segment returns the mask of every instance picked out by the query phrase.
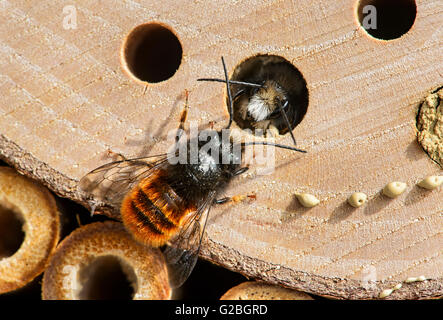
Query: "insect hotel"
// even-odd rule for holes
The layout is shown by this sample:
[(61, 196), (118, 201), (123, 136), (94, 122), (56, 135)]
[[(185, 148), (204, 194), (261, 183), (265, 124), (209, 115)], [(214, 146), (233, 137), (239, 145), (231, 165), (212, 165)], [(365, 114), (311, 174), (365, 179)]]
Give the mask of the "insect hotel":
[[(442, 131), (443, 9), (439, 0), (251, 1), (195, 1), (184, 4), (176, 1), (76, 1), (70, 6), (64, 1), (0, 1), (0, 67), (0, 157), (4, 162), (0, 170), (0, 293), (8, 297), (34, 281), (43, 299), (106, 299), (114, 279), (123, 279), (130, 299), (175, 299), (163, 246), (158, 248), (139, 243), (121, 222), (120, 209), (114, 202), (79, 187), (79, 180), (89, 172), (109, 163), (170, 153), (182, 117), (185, 140), (192, 137), (192, 129), (218, 131), (229, 126), (231, 137), (247, 144), (255, 140), (300, 149), (303, 153), (263, 144), (264, 153), (252, 152), (245, 165), (249, 169), (233, 178), (229, 185), (206, 206), (211, 209), (205, 221), (199, 219), (201, 234), (197, 255), (202, 259), (190, 275), (198, 277), (197, 267), (204, 260), (263, 284), (252, 288), (271, 287), (304, 293), (281, 295), (295, 299), (305, 294), (343, 299), (428, 299), (443, 296), (442, 217), (443, 136)], [(113, 193), (129, 186), (120, 184), (107, 185)], [(256, 297), (279, 297), (261, 292)], [(215, 273), (199, 281), (212, 281)], [(103, 181), (116, 181), (104, 174)], [(196, 81), (203, 78), (221, 81)]]

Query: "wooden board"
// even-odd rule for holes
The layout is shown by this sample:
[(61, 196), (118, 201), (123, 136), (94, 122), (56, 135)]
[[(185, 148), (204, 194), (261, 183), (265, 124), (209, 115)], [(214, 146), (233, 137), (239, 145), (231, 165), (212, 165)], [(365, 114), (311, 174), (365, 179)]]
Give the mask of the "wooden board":
[[(442, 174), (442, 170), (426, 156), (416, 142), (415, 115), (418, 105), (428, 92), (442, 84), (443, 55), (442, 44), (443, 8), (438, 0), (417, 0), (417, 16), (413, 28), (398, 40), (382, 41), (369, 37), (359, 25), (355, 15), (356, 1), (333, 2), (324, 0), (304, 1), (196, 1), (183, 3), (179, 1), (93, 0), (76, 1), (77, 29), (63, 28), (65, 1), (0, 1), (0, 95), (0, 155), (24, 173), (41, 181), (58, 194), (85, 204), (84, 195), (77, 188), (77, 181), (90, 170), (109, 161), (108, 149), (129, 156), (164, 153), (171, 146), (166, 134), (177, 127), (185, 88), (190, 91), (190, 119), (203, 126), (215, 119), (215, 128), (221, 128), (227, 119), (223, 84), (195, 82), (198, 77), (222, 77), (220, 56), (224, 55), (230, 73), (241, 60), (259, 53), (278, 54), (293, 63), (305, 77), (309, 92), (309, 105), (305, 118), (294, 131), (299, 146), (309, 151), (305, 155), (276, 150), (276, 169), (271, 175), (261, 176), (250, 174), (236, 180), (227, 191), (227, 195), (257, 193), (257, 200), (251, 203), (229, 204), (213, 208), (201, 254), (205, 258), (246, 275), (312, 293), (342, 298), (374, 298), (382, 291), (411, 276), (425, 275), (429, 280), (404, 286), (392, 294), (392, 298), (427, 298), (443, 295), (442, 219), (443, 205), (442, 189), (427, 192), (415, 187), (416, 182), (428, 175)], [(119, 54), (123, 40), (133, 27), (151, 21), (163, 22), (177, 34), (183, 49), (183, 59), (177, 72), (169, 80), (145, 87), (122, 72)], [(392, 180), (405, 181), (409, 186), (404, 194), (393, 200), (382, 197), (379, 191)], [(294, 191), (305, 191), (316, 195), (322, 202), (310, 210), (301, 207), (294, 197)], [(363, 207), (354, 210), (344, 202), (355, 191), (365, 192), (371, 200)], [(279, 143), (291, 144), (290, 136), (278, 138)]]

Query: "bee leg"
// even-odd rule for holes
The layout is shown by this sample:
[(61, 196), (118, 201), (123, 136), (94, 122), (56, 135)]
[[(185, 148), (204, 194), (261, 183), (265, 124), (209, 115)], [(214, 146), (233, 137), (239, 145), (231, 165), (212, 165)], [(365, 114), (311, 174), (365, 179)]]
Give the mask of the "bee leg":
[(264, 137), (267, 131), (267, 130), (270, 126), (272, 121), (270, 120), (264, 120), (257, 122), (253, 122), (253, 124), (252, 124), (256, 131), (257, 132), (255, 132), (257, 136), (261, 136)]
[(227, 197), (219, 199), (214, 200), (214, 204), (224, 204), (228, 202), (232, 202), (236, 203), (241, 201), (245, 199), (246, 197), (242, 195), (236, 195), (238, 196), (228, 197)]
[(249, 171), (249, 167), (241, 167), (243, 168), (239, 168), (238, 170), (234, 172), (234, 176), (240, 175), (247, 171), (248, 169)]
[(266, 135), (267, 137), (271, 137), (276, 138), (280, 136), (279, 131), (276, 126), (273, 125), (275, 124), (270, 123), (266, 131)]
[(184, 108), (181, 114), (180, 119), (178, 130), (175, 141), (177, 144), (180, 139), (183, 133), (186, 120), (187, 120), (188, 110), (189, 110), (188, 99), (189, 94), (188, 90), (185, 90), (185, 103)]
[(241, 90), (237, 91), (233, 97), (233, 102), (235, 103), (236, 100), (242, 95), (246, 93), (246, 90), (244, 89), (239, 89)]
[(230, 197), (224, 197), (226, 198), (216, 199), (214, 200), (214, 204), (223, 204), (228, 202), (232, 200), (231, 199)]
[(114, 161), (124, 161), (128, 159), (120, 153), (115, 152), (109, 149), (107, 151), (107, 156), (113, 158)]
[(238, 203), (239, 202), (243, 201), (248, 198), (254, 200), (256, 199), (256, 195), (255, 194), (251, 194), (249, 195), (238, 195), (230, 197), (227, 197), (219, 199), (214, 200), (214, 204), (224, 204), (228, 202)]
[(234, 96), (233, 100), (236, 105), (236, 112), (243, 120), (247, 118), (248, 117), (248, 113), (249, 95), (247, 94), (245, 89), (240, 89)]

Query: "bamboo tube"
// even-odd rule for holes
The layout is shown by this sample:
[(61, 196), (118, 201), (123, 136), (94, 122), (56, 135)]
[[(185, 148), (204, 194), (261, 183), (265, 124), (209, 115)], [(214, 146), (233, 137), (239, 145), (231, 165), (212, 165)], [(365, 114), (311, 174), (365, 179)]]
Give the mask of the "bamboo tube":
[(48, 268), (44, 273), (42, 289), (42, 297), (46, 300), (90, 300), (113, 299), (155, 300), (160, 299), (169, 299), (171, 295), (166, 266), (161, 252), (157, 249), (144, 246), (135, 241), (127, 232), (121, 223), (108, 221), (89, 224), (77, 229), (61, 242), (51, 260)]
[(249, 282), (244, 282), (228, 290), (220, 299), (223, 300), (313, 300), (313, 298), (307, 294), (299, 291), (293, 290), (278, 286), (265, 283), (252, 281), (247, 281)]
[(0, 167), (0, 293), (10, 292), (24, 286), (30, 282), (43, 271), (49, 258), (54, 251), (59, 238), (60, 230), (60, 221), (54, 197), (47, 189), (35, 182), (19, 174), (9, 167)]

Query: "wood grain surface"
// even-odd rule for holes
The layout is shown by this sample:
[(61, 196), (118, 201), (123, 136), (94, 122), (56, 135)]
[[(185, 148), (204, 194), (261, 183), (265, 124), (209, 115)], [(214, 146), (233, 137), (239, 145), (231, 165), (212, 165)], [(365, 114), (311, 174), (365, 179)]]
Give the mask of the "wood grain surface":
[[(415, 116), (419, 104), (429, 92), (442, 84), (443, 56), (443, 6), (439, 0), (417, 0), (417, 17), (411, 30), (398, 39), (383, 41), (368, 36), (358, 23), (355, 0), (271, 1), (190, 1), (92, 0), (76, 1), (77, 28), (66, 30), (63, 25), (65, 1), (0, 0), (0, 156), (24, 173), (41, 181), (58, 194), (87, 205), (84, 194), (77, 189), (77, 181), (89, 171), (109, 161), (108, 150), (130, 157), (166, 152), (172, 145), (167, 133), (177, 128), (185, 88), (189, 91), (190, 110), (188, 119), (206, 127), (212, 119), (217, 130), (227, 123), (224, 84), (195, 82), (198, 77), (223, 77), (220, 57), (224, 55), (230, 74), (241, 60), (260, 53), (279, 55), (293, 63), (304, 76), (309, 89), (309, 107), (303, 120), (294, 130), (298, 146), (307, 150), (307, 155), (276, 149), (275, 170), (271, 175), (257, 175), (255, 167), (232, 183), (225, 195), (256, 193), (257, 200), (213, 207), (200, 255), (216, 263), (249, 276), (311, 293), (340, 298), (369, 299), (409, 277), (425, 275), (428, 280), (404, 285), (387, 298), (429, 298), (443, 295), (443, 205), (442, 188), (429, 192), (415, 186), (425, 175), (442, 175), (442, 168), (428, 158), (416, 142)], [(184, 56), (177, 72), (168, 80), (147, 86), (135, 81), (123, 71), (120, 62), (120, 51), (123, 40), (134, 27), (153, 20), (166, 25), (179, 37)], [(379, 191), (390, 181), (402, 181), (408, 184), (407, 191), (396, 199), (385, 198)], [(315, 194), (322, 202), (312, 209), (303, 208), (293, 196), (296, 190)], [(369, 202), (356, 210), (346, 203), (347, 197), (355, 191), (367, 193)], [(291, 144), (290, 135), (277, 138), (278, 143)]]

